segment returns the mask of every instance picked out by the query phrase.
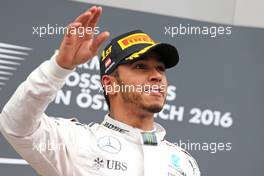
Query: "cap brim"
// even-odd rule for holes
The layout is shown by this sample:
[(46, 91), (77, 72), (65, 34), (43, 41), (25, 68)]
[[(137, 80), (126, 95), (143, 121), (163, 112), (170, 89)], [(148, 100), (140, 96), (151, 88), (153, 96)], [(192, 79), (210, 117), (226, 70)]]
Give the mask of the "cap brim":
[(160, 55), (160, 58), (163, 63), (164, 63), (166, 68), (170, 68), (173, 67), (178, 64), (179, 60), (179, 57), (177, 49), (172, 45), (165, 43), (158, 43), (146, 51), (146, 54), (150, 52), (155, 52)]
[[(147, 54), (151, 52), (156, 52), (160, 57), (160, 61), (164, 63), (166, 69), (173, 67), (179, 62), (179, 57), (177, 49), (172, 45), (165, 43), (158, 43), (149, 47), (149, 45), (147, 50), (146, 51), (144, 47), (143, 49), (138, 51), (138, 53), (140, 53), (139, 57), (135, 58), (132, 60), (125, 60), (125, 59), (121, 61), (121, 64), (137, 62), (136, 61), (143, 57)], [(145, 52), (142, 52), (143, 51)]]

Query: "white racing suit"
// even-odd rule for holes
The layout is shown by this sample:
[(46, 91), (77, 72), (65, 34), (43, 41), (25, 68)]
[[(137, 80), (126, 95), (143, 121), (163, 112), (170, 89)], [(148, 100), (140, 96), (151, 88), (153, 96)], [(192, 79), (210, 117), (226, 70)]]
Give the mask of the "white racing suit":
[(49, 117), (44, 113), (48, 105), (55, 97), (58, 90), (63, 87), (66, 77), (75, 70), (67, 70), (60, 67), (56, 62), (54, 55), (50, 60), (46, 61), (33, 71), (23, 83), (18, 88), (3, 109), (0, 118), (0, 128), (3, 135), (13, 147), (38, 173), (44, 176), (200, 176), (200, 172), (197, 163), (186, 151), (164, 139), (165, 133), (165, 129), (155, 122), (155, 130), (149, 132), (145, 132), (122, 123), (115, 120), (106, 115), (104, 120), (101, 124), (93, 123), (88, 125), (80, 123), (74, 119), (57, 118)]

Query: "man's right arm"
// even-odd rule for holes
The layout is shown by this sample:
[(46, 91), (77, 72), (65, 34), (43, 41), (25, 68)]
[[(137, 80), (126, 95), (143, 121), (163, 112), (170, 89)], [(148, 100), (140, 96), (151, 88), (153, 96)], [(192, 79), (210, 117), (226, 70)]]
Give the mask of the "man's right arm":
[(109, 36), (109, 32), (103, 32), (96, 37), (95, 37), (93, 33), (87, 33), (83, 36), (81, 36), (77, 33), (72, 33), (71, 30), (78, 31), (80, 30), (77, 28), (90, 28), (94, 29), (96, 26), (102, 13), (102, 8), (94, 6), (76, 18), (74, 22), (68, 25), (66, 32), (60, 46), (58, 55), (49, 61), (44, 62), (41, 66), (32, 72), (25, 82), (23, 82), (3, 109), (1, 121), (2, 127), (5, 131), (13, 135), (24, 136), (33, 132), (39, 124), (39, 119), (44, 112), (48, 105), (53, 99), (57, 91), (62, 87), (65, 77), (77, 66), (86, 62), (93, 58), (102, 44)]
[[(57, 92), (63, 85), (66, 77), (70, 73), (80, 64), (90, 61), (97, 52), (102, 43), (108, 38), (109, 32), (104, 32), (96, 37), (92, 34), (86, 34), (83, 36), (69, 32), (65, 34), (61, 44), (58, 55), (54, 55), (51, 60), (46, 61), (31, 73), (28, 77), (17, 89), (12, 97), (4, 107), (0, 116), (0, 129), (3, 135), (14, 148), (24, 159), (28, 161), (30, 165), (42, 175), (73, 175), (71, 156), (74, 152), (69, 146), (72, 139), (75, 139), (76, 135), (75, 133), (79, 133), (69, 120), (61, 120), (59, 122), (52, 118), (50, 118), (44, 113), (48, 105), (54, 98)], [(102, 12), (102, 8), (93, 6), (74, 20), (68, 27), (68, 29), (78, 31), (78, 27), (95, 27)], [(49, 142), (56, 144), (66, 146), (55, 150), (49, 150), (47, 146)], [(42, 151), (42, 144), (44, 148)]]
[[(0, 128), (3, 135), (13, 147), (39, 174), (56, 176), (63, 175), (71, 175), (72, 170), (70, 161), (67, 150), (74, 135), (73, 125), (69, 124), (70, 120), (64, 120), (62, 125), (57, 125), (56, 120), (47, 116), (44, 112), (49, 104), (54, 98), (58, 90), (63, 86), (66, 76), (73, 71), (61, 68), (56, 62), (55, 59), (57, 55), (53, 55), (52, 59), (44, 62), (30, 74), (26, 80), (19, 86), (11, 98), (4, 107), (0, 116)], [(62, 145), (66, 147), (49, 150), (49, 144), (56, 146)], [(74, 151), (69, 152), (74, 154)]]
[(32, 134), (36, 130), (39, 125), (41, 116), (44, 112), (49, 104), (54, 98), (58, 90), (63, 86), (66, 76), (74, 70), (69, 70), (61, 68), (57, 63), (55, 59), (56, 59), (57, 54), (54, 54), (50, 60), (44, 62), (30, 74), (26, 80), (19, 86), (13, 95), (4, 107), (2, 111), (0, 120), (2, 131), (8, 134), (20, 137), (23, 137)]

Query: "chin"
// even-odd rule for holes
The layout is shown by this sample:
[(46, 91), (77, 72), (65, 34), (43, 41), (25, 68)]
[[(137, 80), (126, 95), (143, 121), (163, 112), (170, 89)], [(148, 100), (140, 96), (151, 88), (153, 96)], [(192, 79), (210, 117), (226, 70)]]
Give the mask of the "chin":
[(151, 105), (146, 106), (142, 109), (148, 110), (146, 111), (153, 113), (157, 113), (161, 111), (163, 107), (163, 105), (157, 104), (153, 104)]

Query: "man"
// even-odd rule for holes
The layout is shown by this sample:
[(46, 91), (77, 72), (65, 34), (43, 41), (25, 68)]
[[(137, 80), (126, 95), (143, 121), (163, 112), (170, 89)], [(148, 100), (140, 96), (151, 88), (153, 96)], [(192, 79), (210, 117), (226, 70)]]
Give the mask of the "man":
[[(92, 34), (87, 34), (83, 37), (70, 33), (65, 34), (58, 53), (53, 56), (50, 60), (43, 63), (28, 76), (27, 80), (23, 82), (3, 109), (0, 119), (1, 132), (18, 153), (41, 175), (52, 176), (86, 176), (90, 175), (123, 176), (159, 176), (164, 175), (177, 176), (181, 175), (188, 176), (197, 176), (201, 174), (194, 159), (184, 150), (164, 140), (165, 130), (161, 126), (153, 121), (153, 114), (161, 110), (166, 98), (167, 83), (165, 69), (175, 66), (178, 61), (178, 54), (176, 48), (168, 44), (157, 44), (146, 34), (141, 31), (137, 30), (116, 37), (106, 47), (100, 60), (101, 78), (105, 96), (109, 107), (109, 113), (101, 124), (92, 123), (88, 125), (82, 124), (73, 119), (53, 118), (48, 116), (44, 113), (48, 105), (54, 98), (58, 90), (62, 87), (67, 76), (74, 71), (77, 65), (87, 62), (94, 56), (101, 45), (109, 36), (109, 32), (104, 32), (95, 38)], [(76, 19), (68, 28), (89, 27), (95, 27), (102, 12), (101, 7), (92, 7)]]

